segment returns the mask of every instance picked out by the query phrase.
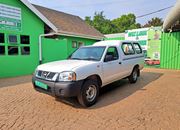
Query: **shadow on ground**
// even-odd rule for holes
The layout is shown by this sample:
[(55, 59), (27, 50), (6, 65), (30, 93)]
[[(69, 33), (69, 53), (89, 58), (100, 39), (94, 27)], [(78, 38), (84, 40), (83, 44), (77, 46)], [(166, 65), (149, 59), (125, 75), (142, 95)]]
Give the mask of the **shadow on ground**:
[[(162, 73), (146, 72), (142, 72), (142, 73), (139, 79), (136, 84), (131, 84), (125, 79), (115, 82), (104, 87), (100, 90), (100, 94), (98, 102), (93, 106), (88, 109), (95, 109), (107, 106), (121, 101), (134, 93), (139, 90), (142, 91), (146, 91), (146, 88), (143, 88), (152, 82), (159, 79), (163, 74)], [(30, 76), (26, 76), (18, 77), (14, 78), (0, 79), (0, 88), (7, 87), (15, 86), (20, 84), (32, 82), (31, 81), (32, 76), (28, 75)], [(81, 108), (81, 107), (77, 101), (76, 98), (72, 98), (68, 99), (56, 99), (56, 100), (67, 104), (72, 106), (76, 108)]]
[(0, 79), (0, 88), (7, 87), (15, 86), (18, 85), (31, 82), (32, 76), (33, 75), (29, 75), (27, 76), (23, 76), (12, 78), (4, 78)]
[[(146, 72), (142, 72), (141, 76), (137, 82), (138, 83), (132, 84), (131, 85), (127, 79), (125, 79), (121, 80), (108, 85), (104, 87), (100, 90), (100, 94), (98, 102), (93, 106), (88, 109), (95, 109), (103, 107), (119, 102), (124, 99), (131, 95), (137, 91), (139, 90), (142, 91), (147, 91), (145, 90), (147, 89), (143, 88), (152, 82), (159, 79), (163, 74), (161, 73)], [(81, 108), (81, 107), (78, 103), (75, 97), (70, 99), (56, 99), (56, 100), (67, 104), (77, 108)]]

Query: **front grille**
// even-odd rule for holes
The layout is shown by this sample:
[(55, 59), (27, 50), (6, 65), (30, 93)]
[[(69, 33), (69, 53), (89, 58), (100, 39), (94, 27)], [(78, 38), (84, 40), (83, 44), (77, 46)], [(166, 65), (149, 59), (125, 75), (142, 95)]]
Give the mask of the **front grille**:
[(40, 71), (37, 71), (36, 76), (37, 77), (41, 79), (50, 80), (52, 80), (56, 74), (57, 73), (45, 71), (38, 70)]

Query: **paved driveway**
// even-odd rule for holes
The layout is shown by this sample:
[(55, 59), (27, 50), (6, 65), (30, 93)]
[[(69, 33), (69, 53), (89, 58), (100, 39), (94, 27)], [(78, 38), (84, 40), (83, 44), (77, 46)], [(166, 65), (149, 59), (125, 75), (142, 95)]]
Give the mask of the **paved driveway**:
[(80, 108), (80, 107), (74, 98), (66, 102), (62, 102), (62, 100), (56, 100), (52, 97), (47, 95), (36, 92), (32, 87), (31, 80), (31, 76), (7, 79), (0, 79), (0, 129), (4, 130), (11, 129), (18, 130), (22, 129), (29, 130), (33, 129), (38, 130), (44, 129), (49, 130), (51, 129), (56, 130), (64, 130), (68, 129), (79, 130), (93, 130), (97, 129), (110, 130), (129, 130), (133, 129), (142, 130), (180, 130), (180, 71), (176, 71), (155, 69), (144, 69), (140, 78), (136, 84), (129, 84), (127, 80), (122, 80), (108, 86), (101, 90), (101, 95), (97, 104), (91, 108), (85, 109)]

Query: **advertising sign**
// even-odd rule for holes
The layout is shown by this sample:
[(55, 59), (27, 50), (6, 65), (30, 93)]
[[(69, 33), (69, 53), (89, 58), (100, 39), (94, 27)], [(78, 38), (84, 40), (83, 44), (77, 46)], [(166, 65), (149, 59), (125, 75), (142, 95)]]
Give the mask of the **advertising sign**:
[(21, 31), (21, 25), (22, 27), (21, 20), (21, 9), (16, 7), (11, 6), (3, 4), (0, 4), (0, 29), (6, 30)]
[(125, 35), (125, 39), (128, 40), (138, 41), (139, 42), (141, 46), (144, 51), (147, 51), (148, 39), (148, 29), (150, 28), (141, 28), (143, 29), (139, 29), (127, 30)]
[(148, 32), (148, 51), (147, 56), (154, 60), (160, 60), (160, 56), (161, 42), (161, 27), (152, 27), (154, 28), (150, 28)]

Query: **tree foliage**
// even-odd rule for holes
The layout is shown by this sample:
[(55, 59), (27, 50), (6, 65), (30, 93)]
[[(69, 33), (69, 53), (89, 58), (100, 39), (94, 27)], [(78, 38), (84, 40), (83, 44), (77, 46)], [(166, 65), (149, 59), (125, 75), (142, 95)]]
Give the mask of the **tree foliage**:
[(142, 26), (141, 24), (136, 22), (136, 16), (134, 14), (130, 13), (126, 15), (123, 15), (118, 18), (111, 20), (106, 18), (103, 11), (99, 12), (95, 12), (93, 18), (92, 18), (88, 16), (85, 17), (85, 22), (90, 25), (97, 29), (98, 30), (102, 33), (104, 34), (119, 33), (125, 32), (127, 30), (135, 29), (143, 27), (160, 26), (163, 24), (163, 20), (162, 19), (157, 17), (153, 18), (146, 23), (146, 24)]
[(95, 28), (101, 32), (101, 33), (106, 34), (111, 33), (115, 33), (115, 29), (113, 24), (112, 24), (111, 20), (107, 19), (106, 18), (104, 14), (103, 15), (103, 11), (101, 12), (95, 12), (93, 19), (91, 21), (91, 17), (86, 16), (85, 19), (86, 23), (87, 23)]
[(135, 29), (140, 27), (141, 25), (136, 23), (136, 18), (134, 14), (123, 15), (120, 17), (116, 19), (112, 20), (107, 19), (105, 16), (103, 11), (101, 12), (95, 12), (93, 19), (91, 19), (91, 17), (86, 16), (85, 18), (85, 22), (90, 25), (97, 29), (98, 30), (102, 33), (104, 34), (115, 33), (120, 33), (125, 31), (126, 30), (131, 29)]
[(90, 25), (93, 26), (92, 22), (91, 17), (87, 16), (85, 18), (85, 22)]
[(153, 27), (158, 26), (162, 26), (163, 24), (163, 20), (160, 18), (157, 17), (153, 18), (146, 23), (143, 27), (148, 27), (155, 26)]
[(141, 27), (141, 25), (136, 23), (136, 16), (135, 15), (130, 13), (131, 14), (126, 15), (122, 15), (122, 16), (116, 19), (112, 20), (112, 23), (117, 27), (117, 31), (120, 32), (124, 32), (125, 30), (136, 29)]

